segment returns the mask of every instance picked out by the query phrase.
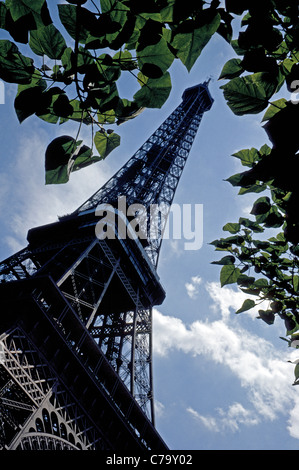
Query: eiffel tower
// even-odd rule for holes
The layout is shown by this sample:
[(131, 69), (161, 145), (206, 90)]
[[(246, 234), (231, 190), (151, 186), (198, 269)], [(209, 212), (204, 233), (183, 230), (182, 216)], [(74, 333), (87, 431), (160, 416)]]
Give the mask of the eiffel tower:
[[(28, 230), (27, 247), (0, 263), (0, 448), (6, 450), (149, 450), (162, 451), (168, 448), (155, 428), (152, 361), (152, 307), (163, 303), (165, 293), (157, 273), (158, 258), (168, 212), (203, 114), (211, 108), (213, 102), (208, 89), (208, 81), (184, 90), (181, 103), (128, 161), (107, 183), (71, 214), (61, 217), (56, 222)], [(149, 210), (154, 209), (149, 228)]]

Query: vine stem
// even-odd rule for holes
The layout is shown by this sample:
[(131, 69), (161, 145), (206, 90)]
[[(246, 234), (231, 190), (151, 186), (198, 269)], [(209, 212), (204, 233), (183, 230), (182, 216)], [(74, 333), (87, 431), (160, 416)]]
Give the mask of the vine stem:
[[(77, 5), (76, 14), (76, 23), (75, 42), (75, 46), (74, 50), (75, 56), (75, 81), (77, 94), (79, 99), (82, 104), (84, 102), (83, 98), (81, 94), (81, 90), (79, 85), (78, 72), (78, 67), (79, 45), (79, 38), (80, 22), (79, 20), (82, 7), (79, 3), (79, 5)], [(92, 124), (96, 124), (100, 129), (103, 129), (103, 126), (99, 124), (97, 120), (93, 117), (91, 112), (89, 111), (91, 110), (86, 110), (87, 114), (88, 114), (92, 121)], [(78, 139), (83, 119), (83, 113), (84, 111), (82, 109), (82, 116), (77, 137)]]
[(75, 46), (74, 50), (75, 54), (75, 74), (74, 72), (75, 78), (76, 89), (80, 102), (84, 101), (82, 99), (81, 92), (78, 80), (78, 64), (79, 44), (79, 29), (80, 27), (79, 18), (82, 6), (79, 3), (76, 8), (76, 25), (75, 42)]

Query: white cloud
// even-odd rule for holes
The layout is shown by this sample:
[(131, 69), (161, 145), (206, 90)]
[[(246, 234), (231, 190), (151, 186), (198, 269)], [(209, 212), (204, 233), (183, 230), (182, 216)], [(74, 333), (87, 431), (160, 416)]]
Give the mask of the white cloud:
[(299, 438), (299, 425), (298, 414), (294, 410), (299, 408), (299, 401), (292, 386), (293, 374), (292, 366), (286, 361), (292, 356), (296, 356), (296, 351), (285, 350), (284, 356), (268, 341), (246, 330), (231, 320), (230, 315), (239, 307), (244, 294), (235, 291), (229, 287), (221, 288), (217, 283), (209, 283), (205, 286), (212, 300), (212, 309), (219, 314), (217, 319), (201, 321), (196, 321), (187, 326), (180, 318), (164, 315), (155, 309), (154, 314), (154, 353), (165, 357), (174, 350), (210, 361), (225, 368), (239, 380), (240, 385), (247, 393), (246, 405), (239, 403), (232, 403), (228, 410), (216, 409), (215, 416), (205, 416), (192, 408), (188, 407), (188, 412), (208, 428), (215, 431), (227, 429), (234, 431), (238, 430), (240, 425), (254, 425), (264, 420), (275, 420), (279, 416), (289, 414), (288, 430), (293, 437)]
[(184, 249), (182, 240), (174, 240), (170, 238), (168, 239), (163, 239), (163, 249), (160, 253), (159, 264), (160, 268), (165, 265), (167, 265), (169, 261), (169, 257), (173, 257), (180, 258), (184, 253)]
[(244, 408), (242, 404), (238, 403), (234, 403), (228, 407), (228, 410), (224, 410), (221, 408), (216, 409), (216, 417), (210, 416), (206, 416), (202, 415), (192, 408), (190, 407), (187, 408), (187, 412), (191, 414), (191, 416), (205, 426), (209, 430), (215, 432), (220, 432), (227, 431), (235, 432), (239, 430), (240, 425), (244, 425), (249, 426), (255, 425), (259, 423), (259, 418), (252, 415), (251, 411)]
[[(212, 308), (217, 314), (219, 311), (224, 319), (228, 319), (230, 315), (232, 310), (235, 312), (241, 307), (244, 301), (248, 298), (257, 299), (256, 297), (246, 294), (240, 290), (237, 291), (227, 286), (221, 287), (219, 283), (213, 282), (208, 282), (205, 287), (213, 301)], [(256, 307), (244, 313), (254, 318), (258, 315), (258, 309), (267, 309), (268, 301), (263, 301), (265, 302), (261, 303)]]
[(259, 423), (259, 419), (252, 416), (252, 414), (250, 410), (244, 408), (242, 404), (238, 403), (233, 403), (226, 411), (220, 408), (218, 412), (222, 419), (222, 425), (224, 428), (228, 428), (233, 431), (237, 431), (240, 424), (251, 425), (249, 426), (255, 425)]
[(299, 439), (299, 422), (298, 418), (299, 414), (299, 397), (295, 397), (295, 405), (291, 411), (288, 423), (288, 430), (291, 436), (297, 439)]
[(217, 432), (220, 430), (217, 422), (216, 418), (209, 416), (205, 416), (201, 415), (195, 410), (191, 407), (187, 407), (187, 412), (195, 419), (199, 421), (208, 429), (212, 431)]
[(188, 296), (192, 299), (196, 299), (198, 292), (198, 286), (202, 283), (202, 279), (198, 276), (194, 276), (191, 278), (191, 282), (184, 283), (187, 291)]
[(157, 400), (154, 401), (155, 415), (157, 417), (162, 417), (160, 416), (164, 415), (165, 408), (164, 404), (160, 402)]

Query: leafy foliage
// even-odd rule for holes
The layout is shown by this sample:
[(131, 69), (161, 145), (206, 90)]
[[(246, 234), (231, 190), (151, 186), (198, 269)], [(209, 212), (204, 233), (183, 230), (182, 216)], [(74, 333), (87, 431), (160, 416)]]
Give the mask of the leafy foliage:
[(264, 110), (267, 105), (269, 100), (277, 88), (277, 84), (267, 72), (260, 72), (252, 74), (234, 78), (221, 87), (224, 91), (224, 95), (230, 107), (236, 115), (243, 115), (249, 113), (258, 113)]
[[(226, 224), (222, 229), (231, 235), (211, 242), (217, 251), (230, 253), (220, 260), (213, 263), (221, 265), (220, 278), (222, 285), (235, 283), (243, 292), (255, 297), (248, 298), (236, 313), (240, 313), (251, 309), (266, 301), (268, 306), (266, 310), (259, 309), (259, 318), (271, 325), (279, 316), (284, 322), (289, 345), (298, 347), (299, 329), (299, 258), (298, 179), (298, 154), (299, 146), (296, 128), (299, 115), (297, 103), (281, 98), (270, 102), (272, 97), (285, 82), (290, 92), (294, 80), (298, 79), (299, 46), (298, 7), (282, 0), (268, 0), (262, 3), (254, 1), (235, 2), (226, 0), (226, 6), (232, 13), (243, 14), (242, 25), (246, 27), (232, 43), (234, 49), (241, 58), (233, 58), (225, 64), (219, 78), (229, 80), (222, 88), (228, 104), (234, 114), (241, 115), (260, 112), (266, 109), (262, 121), (272, 148), (265, 144), (261, 149), (243, 149), (233, 155), (247, 170), (229, 177), (227, 181), (240, 189), (238, 194), (255, 193), (264, 193), (254, 203), (251, 211), (252, 219), (240, 218), (238, 222)], [(295, 374), (295, 384), (299, 384), (299, 373)], [(267, 229), (271, 231), (271, 236), (267, 238)]]
[[(220, 266), (220, 281), (222, 286), (233, 284), (249, 296), (235, 313), (245, 312), (266, 302), (267, 308), (258, 310), (260, 319), (272, 326), (277, 316), (283, 320), (289, 339), (284, 338), (290, 346), (299, 348), (299, 302), (298, 298), (299, 286), (299, 221), (298, 214), (299, 194), (297, 178), (298, 172), (298, 152), (299, 148), (297, 128), (299, 113), (298, 101), (272, 98), (285, 83), (289, 92), (298, 91), (299, 69), (299, 45), (298, 6), (285, 0), (266, 0), (262, 3), (255, 0), (226, 0), (224, 9), (219, 8), (221, 22), (218, 31), (232, 46), (237, 56), (232, 58), (223, 66), (219, 79), (228, 81), (221, 87), (228, 105), (235, 115), (258, 114), (265, 110), (262, 120), (263, 125), (272, 146), (264, 145), (259, 149), (253, 148), (241, 150), (233, 154), (247, 170), (226, 179), (230, 184), (239, 188), (239, 194), (256, 193), (264, 193), (254, 203), (251, 212), (251, 218), (240, 217), (237, 222), (228, 222), (222, 229), (230, 235), (211, 242), (216, 250), (225, 254), (221, 259), (212, 263)], [(232, 38), (231, 20), (237, 15), (242, 17), (242, 27), (236, 40)], [(296, 364), (294, 384), (299, 384), (299, 370)], [(272, 232), (267, 238), (267, 230)]]
[[(225, 10), (219, 8), (220, 2), (214, 0), (210, 3), (202, 0), (195, 4), (189, 0), (150, 0), (143, 2), (132, 0), (104, 0), (88, 2), (79, 0), (57, 5), (60, 24), (54, 25), (50, 16), (46, 0), (7, 0), (0, 2), (0, 27), (9, 32), (13, 41), (0, 40), (0, 79), (19, 85), (15, 103), (15, 109), (20, 122), (33, 115), (51, 124), (62, 124), (68, 121), (78, 122), (79, 129), (73, 145), (78, 144), (82, 124), (91, 126), (91, 145), (84, 154), (84, 164), (76, 164), (72, 151), (62, 145), (59, 151), (59, 163), (51, 150), (50, 142), (46, 157), (46, 184), (66, 183), (72, 171), (105, 158), (121, 142), (115, 130), (111, 131), (105, 126), (118, 125), (139, 115), (144, 108), (161, 108), (171, 92), (171, 78), (169, 70), (174, 60), (180, 60), (189, 71), (205, 46), (216, 31), (223, 27)], [(125, 73), (136, 78), (136, 91), (131, 101), (119, 96), (117, 83)], [(30, 57), (23, 55), (16, 44), (29, 45)], [(48, 165), (50, 158), (54, 158), (54, 167)], [(93, 155), (95, 149), (98, 155)]]

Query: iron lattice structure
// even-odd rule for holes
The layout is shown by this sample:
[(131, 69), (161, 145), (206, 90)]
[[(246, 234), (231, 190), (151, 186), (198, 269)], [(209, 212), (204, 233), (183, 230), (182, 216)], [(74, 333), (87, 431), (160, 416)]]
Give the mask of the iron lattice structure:
[[(165, 444), (155, 429), (152, 370), (152, 307), (162, 303), (165, 297), (156, 269), (167, 216), (180, 178), (204, 112), (210, 109), (213, 102), (206, 82), (184, 91), (181, 103), (132, 157), (106, 184), (75, 211), (52, 224), (31, 229), (28, 233), (28, 246), (0, 264), (0, 291), (1, 313), (0, 336), (0, 447), (7, 449), (166, 449)], [(96, 230), (100, 219), (97, 210), (105, 204), (113, 208), (118, 221), (114, 227), (116, 237), (98, 236)], [(128, 228), (131, 217), (144, 212), (139, 219), (139, 237), (123, 236), (122, 227)], [(159, 208), (151, 218), (151, 228), (147, 226), (152, 206)], [(129, 214), (126, 209), (133, 206), (133, 212)]]

